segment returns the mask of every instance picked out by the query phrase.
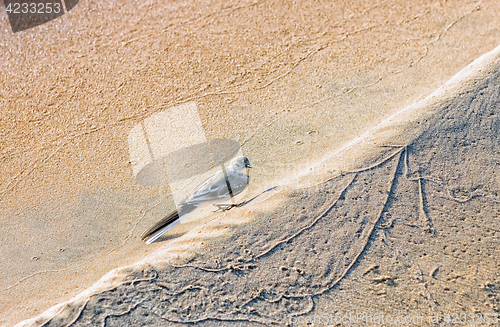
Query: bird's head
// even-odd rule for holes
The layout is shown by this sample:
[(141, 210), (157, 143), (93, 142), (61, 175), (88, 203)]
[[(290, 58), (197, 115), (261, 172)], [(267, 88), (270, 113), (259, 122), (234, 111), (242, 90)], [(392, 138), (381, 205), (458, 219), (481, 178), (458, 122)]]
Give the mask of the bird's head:
[(251, 166), (248, 158), (244, 156), (238, 156), (232, 160), (229, 166), (229, 169), (233, 170), (233, 171), (242, 173), (247, 172), (249, 172), (246, 170), (253, 167)]

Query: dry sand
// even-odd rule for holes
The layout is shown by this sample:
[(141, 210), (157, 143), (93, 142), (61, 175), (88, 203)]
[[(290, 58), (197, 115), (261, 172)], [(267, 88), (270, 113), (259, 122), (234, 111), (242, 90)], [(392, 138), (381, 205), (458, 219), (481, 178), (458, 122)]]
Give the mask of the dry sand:
[[(345, 5), (302, 1), (289, 6), (266, 2), (204, 2), (161, 5), (81, 1), (71, 12), (45, 25), (12, 35), (4, 14), (1, 18), (1, 107), (1, 207), (0, 324), (8, 326), (37, 315), (55, 304), (67, 301), (24, 325), (158, 325), (186, 321), (209, 325), (265, 323), (282, 324), (319, 315), (358, 313), (408, 315), (498, 313), (500, 278), (498, 274), (498, 120), (498, 55), (484, 61), (483, 72), (474, 71), (421, 102), (415, 102), (433, 91), (475, 58), (497, 46), (500, 34), (500, 5), (495, 1), (413, 2), (409, 7), (404, 1), (358, 2)], [(173, 207), (168, 188), (143, 187), (134, 182), (126, 139), (131, 128), (153, 114), (190, 101), (196, 101), (207, 138), (238, 139), (255, 167), (250, 195), (261, 195), (244, 207), (180, 226), (155, 245), (147, 248), (139, 239), (140, 232)], [(373, 130), (382, 119), (413, 103), (418, 103)], [(88, 288), (109, 270), (138, 262), (142, 263), (112, 272), (92, 288)], [(319, 166), (308, 175), (299, 173), (320, 162)], [(285, 187), (297, 174), (301, 179)], [(277, 190), (261, 193), (279, 183)]]

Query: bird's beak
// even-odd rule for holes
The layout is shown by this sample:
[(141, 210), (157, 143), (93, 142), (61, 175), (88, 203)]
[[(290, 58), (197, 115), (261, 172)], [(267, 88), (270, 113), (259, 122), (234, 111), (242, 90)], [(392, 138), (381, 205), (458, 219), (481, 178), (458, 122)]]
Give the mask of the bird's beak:
[(249, 164), (246, 164), (245, 167), (247, 168), (251, 168), (253, 167)]

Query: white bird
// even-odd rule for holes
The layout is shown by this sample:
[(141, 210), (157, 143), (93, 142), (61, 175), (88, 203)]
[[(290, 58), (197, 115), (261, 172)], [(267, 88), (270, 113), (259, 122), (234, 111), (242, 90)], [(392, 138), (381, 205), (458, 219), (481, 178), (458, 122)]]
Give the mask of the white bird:
[[(221, 170), (206, 180), (197, 187), (179, 204), (175, 210), (144, 232), (141, 237), (146, 244), (150, 244), (156, 240), (180, 221), (182, 217), (199, 207), (211, 203), (213, 204), (228, 200), (241, 193), (247, 186), (249, 182), (249, 168), (252, 168), (247, 157), (240, 156), (233, 159), (227, 168)], [(227, 205), (228, 208), (234, 205)]]

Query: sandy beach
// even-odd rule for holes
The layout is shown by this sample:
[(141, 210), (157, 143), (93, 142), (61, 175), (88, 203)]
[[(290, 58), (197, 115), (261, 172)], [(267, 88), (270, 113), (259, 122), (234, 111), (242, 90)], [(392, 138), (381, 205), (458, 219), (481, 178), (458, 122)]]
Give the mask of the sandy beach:
[[(303, 1), (284, 5), (264, 1), (103, 3), (81, 1), (70, 12), (50, 22), (22, 32), (12, 33), (5, 12), (0, 15), (1, 53), (0, 127), (1, 145), (0, 214), (1, 249), (0, 326), (104, 326), (229, 325), (374, 325), (365, 319), (410, 318), (415, 326), (453, 326), (451, 319), (469, 319), (468, 324), (496, 325), (493, 319), (500, 314), (499, 237), (499, 149), (500, 5), (493, 1), (414, 2), (394, 1), (339, 3)], [(130, 143), (132, 130), (140, 125), (152, 135), (149, 121), (180, 106), (195, 108), (203, 138), (238, 142), (253, 165), (247, 205), (186, 220), (149, 247), (140, 241), (140, 233), (175, 207), (169, 184), (147, 185), (138, 175)]]

